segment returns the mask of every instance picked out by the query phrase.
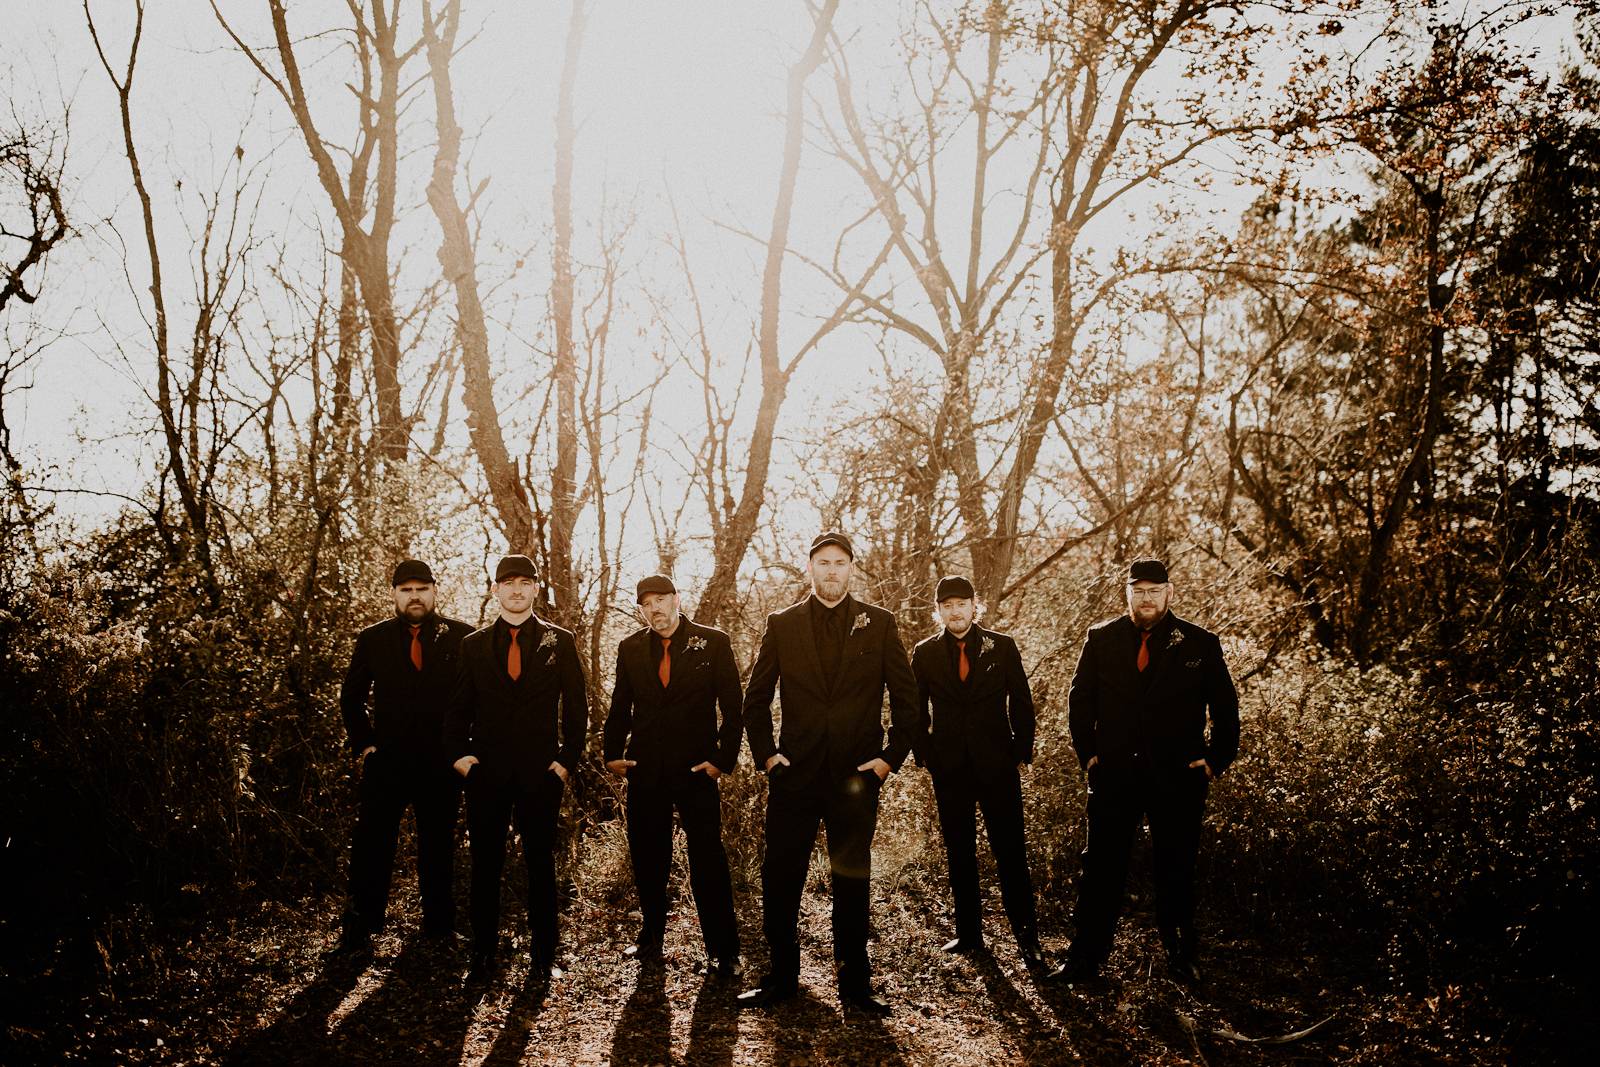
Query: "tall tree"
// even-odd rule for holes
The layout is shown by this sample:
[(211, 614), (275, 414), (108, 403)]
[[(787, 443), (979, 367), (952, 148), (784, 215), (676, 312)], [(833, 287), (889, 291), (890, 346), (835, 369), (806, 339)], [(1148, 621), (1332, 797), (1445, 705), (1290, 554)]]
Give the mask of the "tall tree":
[(842, 307), (785, 361), (780, 343), (779, 322), (782, 310), (782, 273), (790, 248), (790, 230), (799, 174), (805, 123), (805, 84), (824, 58), (839, 0), (827, 0), (814, 12), (811, 39), (799, 59), (789, 69), (787, 78), (784, 145), (770, 230), (766, 238), (757, 341), (761, 391), (740, 487), (736, 496), (731, 485), (715, 478), (704, 483), (712, 531), (713, 568), (698, 605), (702, 621), (726, 627), (736, 612), (735, 582), (754, 535), (765, 503), (778, 417), (799, 363), (825, 333), (841, 321)]
[[(471, 446), (482, 468), (498, 523), (509, 546), (516, 552), (536, 553), (537, 535), (532, 501), (507, 445), (494, 392), (488, 326), (481, 297), (468, 210), (458, 199), (456, 189), (462, 134), (457, 118), (451, 67), (460, 26), (460, 0), (449, 0), (437, 15), (425, 0), (423, 7), (423, 32), (435, 106), (437, 144), (426, 196), (442, 231), (438, 257), (446, 279), (456, 295), (456, 330), (462, 352), (464, 395)], [(474, 202), (485, 186), (481, 185), (470, 196)]]
[(1258, 522), (1236, 526), (1233, 534), (1302, 602), (1321, 642), (1367, 665), (1383, 657), (1409, 633), (1423, 603), (1415, 583), (1396, 583), (1397, 559), (1417, 556), (1453, 509), (1446, 479), (1461, 477), (1456, 437), (1467, 430), (1477, 406), (1469, 388), (1479, 354), (1481, 304), (1469, 270), (1492, 247), (1491, 223), (1513, 170), (1526, 114), (1541, 108), (1539, 80), (1490, 38), (1476, 38), (1464, 27), (1438, 27), (1417, 62), (1402, 55), (1364, 90), (1383, 103), (1338, 128), (1335, 142), (1362, 150), (1373, 175), (1373, 194), (1349, 227), (1295, 244), (1293, 265), (1269, 257), (1267, 269), (1241, 270), (1255, 288), (1301, 288), (1315, 305), (1307, 328), (1289, 343), (1267, 343), (1230, 402), (1227, 439), (1236, 486), (1256, 507)]
[[(346, 291), (352, 304), (341, 308), (340, 331), (353, 337), (358, 326), (352, 299), (359, 290), (369, 340), (377, 409), (376, 439), (382, 453), (393, 461), (406, 457), (409, 428), (403, 409), (400, 372), (403, 348), (392, 283), (390, 244), (395, 222), (399, 157), (399, 123), (403, 99), (410, 87), (401, 85), (405, 66), (424, 46), (421, 37), (402, 48), (399, 40), (402, 0), (347, 0), (356, 82), (348, 86), (356, 98), (358, 131), (354, 146), (347, 151), (351, 166), (343, 175), (335, 164), (335, 151), (315, 116), (283, 0), (267, 0), (279, 70), (272, 70), (255, 47), (245, 44), (212, 0), (213, 13), (228, 35), (288, 106), (342, 231), (341, 256), (355, 282)], [(376, 176), (370, 170), (376, 153)]]
[[(62, 189), (66, 161), (64, 140), (41, 128), (31, 129), (21, 126), (0, 132), (0, 315), (4, 315), (8, 306), (35, 303), (50, 253), (71, 234)], [(9, 336), (0, 357), (0, 461), (6, 468), (9, 487), (20, 471), (20, 463), (12, 449), (11, 428), (6, 418), (5, 401), (13, 379), (37, 353), (37, 347), (10, 344)]]
[(555, 175), (552, 193), (554, 232), (550, 305), (555, 337), (556, 453), (552, 474), (549, 570), (557, 617), (570, 623), (580, 615), (573, 546), (576, 521), (578, 438), (577, 358), (574, 345), (575, 287), (572, 246), (573, 234), (572, 184), (577, 131), (574, 116), (574, 97), (585, 24), (584, 0), (573, 0), (569, 18), (555, 120)]

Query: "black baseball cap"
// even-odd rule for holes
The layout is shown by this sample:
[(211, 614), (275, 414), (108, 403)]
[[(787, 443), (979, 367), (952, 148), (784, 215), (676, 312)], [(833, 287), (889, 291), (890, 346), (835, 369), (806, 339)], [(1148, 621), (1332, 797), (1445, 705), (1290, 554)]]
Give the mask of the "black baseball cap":
[(411, 581), (419, 581), (431, 584), (437, 584), (428, 564), (418, 560), (408, 559), (400, 562), (394, 569), (391, 584), (394, 588)]
[(533, 562), (528, 556), (521, 554), (513, 554), (502, 557), (498, 562), (495, 573), (495, 582), (500, 582), (514, 576), (522, 576), (537, 580), (537, 574)]
[(1128, 584), (1142, 581), (1157, 583), (1166, 583), (1170, 580), (1164, 562), (1157, 558), (1148, 556), (1137, 558), (1130, 563), (1128, 573)]
[(854, 555), (851, 543), (847, 536), (841, 532), (835, 531), (827, 531), (818, 535), (812, 542), (809, 549), (808, 558), (824, 546), (831, 544), (839, 546), (853, 560)]
[(935, 602), (940, 603), (947, 599), (956, 598), (975, 599), (975, 590), (971, 583), (965, 576), (945, 576), (937, 582), (935, 594)]
[(663, 594), (676, 595), (677, 591), (671, 579), (663, 575), (650, 575), (639, 581), (636, 587), (636, 603), (641, 603), (647, 594)]

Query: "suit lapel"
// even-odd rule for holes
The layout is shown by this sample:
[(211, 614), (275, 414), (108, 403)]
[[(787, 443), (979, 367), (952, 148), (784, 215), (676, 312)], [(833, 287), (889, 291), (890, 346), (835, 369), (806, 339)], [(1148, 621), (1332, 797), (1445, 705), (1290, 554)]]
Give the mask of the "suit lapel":
[(798, 665), (800, 676), (817, 679), (819, 689), (827, 690), (826, 677), (822, 670), (812, 622), (812, 598), (808, 595), (807, 599), (801, 602), (800, 610), (792, 615), (790, 642), (797, 647), (800, 661)]
[[(846, 599), (845, 638), (842, 644), (841, 660), (834, 681), (835, 688), (839, 686), (857, 658), (860, 642), (866, 640), (866, 632), (870, 627), (871, 620), (860, 603), (854, 600), (853, 596), (847, 595)], [(858, 621), (864, 623), (858, 627)]]
[(691, 650), (690, 646), (697, 634), (694, 624), (685, 616), (680, 615), (680, 631), (684, 638), (682, 651), (674, 657), (667, 690), (674, 691), (687, 676), (688, 671), (698, 662), (694, 657), (698, 654)]
[[(436, 665), (437, 649), (436, 631), (437, 623), (424, 621), (418, 633), (422, 654), (422, 670), (416, 674), (421, 678), (432, 674)], [(406, 631), (406, 662), (409, 667), (409, 627)]]
[[(392, 620), (392, 636), (385, 643), (388, 655), (393, 657), (393, 663), (399, 677), (413, 676), (417, 673), (411, 663), (409, 653), (409, 643), (410, 637), (409, 626), (398, 616)], [(426, 666), (426, 648), (424, 654), (424, 662)]]
[(1159, 642), (1159, 650), (1152, 649), (1154, 663), (1149, 669), (1153, 671), (1146, 688), (1147, 693), (1153, 693), (1180, 654), (1182, 638), (1174, 645), (1174, 638), (1182, 632), (1177, 617), (1169, 614), (1171, 625), (1163, 635), (1152, 635), (1151, 643), (1153, 647)]
[(950, 648), (947, 642), (947, 632), (943, 628), (930, 647), (931, 668), (937, 680), (959, 692), (959, 679), (951, 659)]

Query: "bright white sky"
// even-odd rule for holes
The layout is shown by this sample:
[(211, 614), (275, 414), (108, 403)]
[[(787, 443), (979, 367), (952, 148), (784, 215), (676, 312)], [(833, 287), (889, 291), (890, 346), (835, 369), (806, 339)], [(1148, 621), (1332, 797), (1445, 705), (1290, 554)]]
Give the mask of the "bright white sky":
[[(637, 215), (631, 255), (640, 279), (660, 281), (673, 271), (662, 242), (670, 232), (669, 192), (684, 221), (714, 336), (735, 360), (752, 333), (759, 302), (761, 249), (710, 224), (711, 217), (765, 233), (770, 222), (779, 158), (785, 71), (804, 45), (810, 24), (802, 4), (740, 0), (592, 2), (578, 83), (578, 255), (592, 256), (601, 201), (631, 204)], [(151, 468), (150, 408), (140, 395), (151, 376), (141, 324), (120, 260), (143, 286), (147, 268), (110, 88), (95, 59), (78, 1), (0, 0), (0, 71), (17, 118), (28, 119), (71, 105), (71, 208), (81, 237), (57, 254), (37, 314), (68, 333), (37, 361), (32, 391), (7, 402), (19, 452), (50, 468), (49, 484), (121, 489)], [(179, 300), (189, 281), (184, 257), (191, 242), (178, 209), (194, 217), (197, 192), (215, 187), (236, 143), (250, 167), (270, 154), (259, 232), (303, 251), (330, 216), (284, 107), (225, 38), (205, 0), (150, 0), (136, 98), (139, 143), (162, 226), (170, 302)], [(569, 11), (566, 0), (467, 0), (468, 24), (482, 29), (455, 70), (473, 177), (489, 176), (480, 278), (497, 290), (494, 308), (523, 339), (538, 329), (546, 288), (554, 105)], [(799, 433), (827, 428), (829, 409), (865, 384), (869, 339), (841, 332), (805, 364), (784, 421)], [(421, 97), (403, 139), (416, 150), (403, 191), (396, 255), (408, 258), (403, 284), (431, 281), (438, 230), (421, 194), (431, 150), (431, 100)], [(841, 218), (857, 215), (862, 195), (857, 181), (809, 147), (796, 205), (794, 245), (825, 255)], [(838, 19), (869, 102), (903, 79), (894, 42), (911, 5), (845, 3)], [(785, 340), (792, 346), (831, 297), (792, 262), (786, 275)], [(339, 55), (317, 69), (339, 75), (316, 104), (328, 135), (341, 139), (352, 118)], [(102, 35), (114, 57), (125, 55), (132, 0), (92, 0)], [(1196, 223), (1229, 227), (1241, 194), (1225, 181), (1194, 199)], [(345, 18), (344, 0), (303, 0), (290, 6), (291, 24), (302, 35)], [(221, 6), (249, 42), (269, 42), (264, 0), (222, 0)], [(1151, 217), (1134, 203), (1105, 223), (1117, 240), (1139, 240)], [(648, 530), (640, 513), (634, 554), (648, 566)], [(303, 64), (329, 48), (309, 42), (301, 50)], [(646, 360), (654, 339), (641, 333), (635, 342)], [(789, 516), (804, 530), (815, 513)]]

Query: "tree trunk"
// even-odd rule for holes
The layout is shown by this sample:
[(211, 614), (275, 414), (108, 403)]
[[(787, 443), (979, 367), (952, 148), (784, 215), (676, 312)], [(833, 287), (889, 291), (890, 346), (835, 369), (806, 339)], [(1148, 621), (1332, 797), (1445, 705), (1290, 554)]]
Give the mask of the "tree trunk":
[(820, 64), (839, 0), (828, 0), (815, 18), (812, 38), (804, 54), (788, 73), (785, 141), (777, 195), (763, 275), (760, 325), (758, 336), (762, 391), (740, 497), (715, 543), (713, 571), (700, 600), (700, 620), (727, 628), (736, 612), (735, 582), (755, 531), (765, 499), (775, 429), (793, 368), (785, 368), (780, 361), (778, 324), (781, 305), (781, 275), (788, 239), (804, 133), (804, 89), (807, 79)]
[(426, 196), (442, 229), (438, 259), (455, 292), (469, 432), (473, 449), (484, 471), (501, 529), (512, 551), (530, 553), (535, 543), (534, 521), (528, 496), (505, 444), (493, 390), (486, 321), (481, 302), (466, 211), (457, 200), (454, 187), (462, 133), (455, 117), (450, 62), (459, 25), (459, 0), (450, 0), (437, 21), (429, 4), (424, 4), (426, 50), (435, 96), (438, 145)]
[(551, 308), (554, 326), (557, 409), (556, 463), (552, 475), (552, 517), (550, 535), (550, 585), (554, 594), (556, 619), (570, 625), (578, 621), (580, 610), (573, 546), (576, 521), (577, 411), (577, 372), (573, 338), (574, 298), (574, 275), (571, 250), (573, 233), (572, 184), (576, 130), (573, 114), (573, 95), (585, 23), (584, 0), (573, 0), (558, 98), (555, 147), (555, 176), (553, 189), (554, 239)]

